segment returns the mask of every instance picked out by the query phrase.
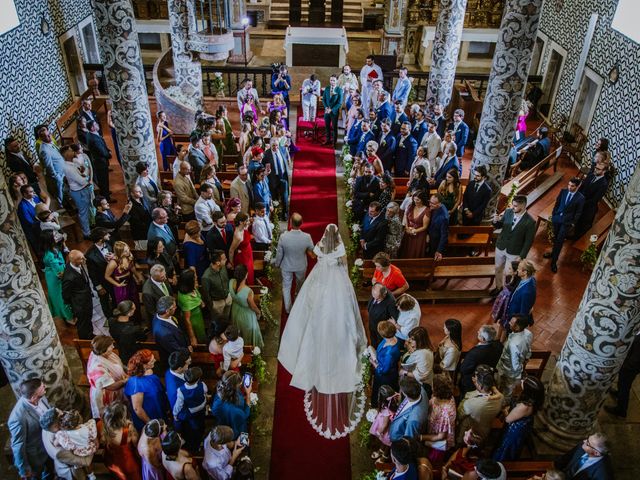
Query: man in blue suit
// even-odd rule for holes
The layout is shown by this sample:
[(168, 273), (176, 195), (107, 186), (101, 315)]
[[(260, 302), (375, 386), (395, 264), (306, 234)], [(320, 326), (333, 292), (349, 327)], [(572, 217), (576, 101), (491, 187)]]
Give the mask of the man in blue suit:
[(405, 376), (400, 379), (400, 389), (403, 399), (389, 427), (389, 435), (392, 442), (399, 440), (403, 437), (408, 437), (417, 440), (420, 434), (423, 433), (427, 425), (428, 415), (428, 399), (419, 382), (413, 377)]
[(582, 213), (585, 201), (584, 196), (578, 191), (581, 181), (578, 177), (570, 178), (567, 189), (562, 189), (556, 200), (552, 213), (552, 222), (554, 238), (552, 251), (544, 253), (544, 258), (551, 258), (551, 268), (552, 272), (557, 273), (557, 263), (565, 238), (573, 235), (576, 224)]
[(165, 373), (165, 386), (168, 399), (172, 410), (176, 402), (177, 396), (177, 390), (185, 383), (184, 374), (191, 364), (192, 360), (188, 350), (176, 350), (169, 355), (168, 360), (169, 367)]
[(445, 178), (448, 171), (453, 168), (457, 169), (460, 176), (462, 168), (460, 164), (459, 159), (456, 155), (457, 148), (455, 144), (453, 143), (448, 145), (448, 151), (443, 152), (445, 157), (442, 164), (434, 176), (434, 185), (436, 189)]
[(457, 155), (460, 159), (463, 157), (466, 144), (468, 140), (469, 132), (469, 128), (467, 124), (463, 121), (464, 117), (464, 112), (461, 108), (454, 111), (453, 122), (450, 123), (448, 129), (453, 131), (455, 136), (454, 140), (457, 146)]
[(401, 129), (401, 125), (405, 122), (409, 122), (409, 118), (404, 111), (405, 107), (402, 102), (398, 100), (394, 102), (394, 110), (390, 117), (392, 123), (391, 126), (391, 131), (394, 136), (397, 137)]
[(428, 130), (427, 124), (425, 121), (425, 117), (424, 113), (421, 109), (417, 109), (414, 114), (412, 124), (411, 133), (412, 137), (416, 140), (417, 144), (420, 145), (424, 136)]
[(379, 140), (379, 147), (377, 153), (378, 156), (381, 160), (385, 171), (391, 171), (394, 164), (394, 159), (397, 143), (395, 136), (391, 132), (391, 120), (388, 118), (381, 122), (381, 134)]
[(407, 105), (410, 92), (411, 88), (411, 82), (407, 75), (407, 68), (403, 66), (399, 68), (399, 77), (393, 92), (392, 101), (395, 105), (395, 102), (400, 102), (403, 108)]
[(347, 135), (346, 142), (349, 146), (349, 152), (353, 157), (357, 152), (357, 148), (362, 131), (361, 127), (363, 119), (365, 114), (363, 108), (357, 108), (357, 115), (355, 121), (349, 130)]
[(442, 259), (448, 240), (448, 236), (449, 216), (447, 208), (442, 203), (444, 198), (439, 194), (435, 194), (430, 197), (429, 207), (431, 211), (431, 217), (428, 228), (429, 250), (429, 254), (433, 255), (435, 260), (438, 261)]
[(364, 119), (361, 124), (361, 132), (356, 149), (356, 155), (362, 152), (366, 152), (366, 146), (369, 141), (375, 140), (375, 136), (371, 128), (371, 124), (368, 119)]
[(163, 241), (167, 253), (173, 257), (175, 255), (177, 247), (177, 242), (169, 226), (167, 225), (168, 221), (168, 215), (165, 209), (160, 207), (154, 209), (152, 212), (152, 222), (149, 227), (147, 235), (147, 240), (150, 241), (157, 238)]
[(35, 192), (34, 188), (29, 184), (25, 184), (20, 187), (20, 191), (23, 198), (18, 205), (17, 210), (17, 214), (25, 235), (32, 248), (37, 252), (39, 251), (40, 241), (39, 235), (40, 235), (39, 223), (36, 214), (36, 205), (43, 202)]
[(613, 470), (609, 454), (609, 448), (608, 441), (604, 434), (596, 432), (584, 440), (567, 453), (555, 460), (555, 467), (564, 472), (566, 480), (608, 480), (614, 478)]
[(376, 114), (378, 125), (379, 126), (381, 122), (388, 118), (390, 118), (394, 110), (394, 109), (390, 102), (389, 93), (385, 91), (381, 91), (379, 94), (379, 98), (380, 104), (376, 110)]
[(174, 298), (170, 296), (163, 296), (158, 301), (156, 314), (152, 321), (152, 332), (157, 345), (160, 356), (160, 360), (163, 366), (167, 367), (169, 357), (173, 352), (180, 351), (191, 351), (192, 349), (186, 333), (179, 328), (177, 319), (173, 316), (176, 310), (176, 303)]
[(397, 138), (397, 142), (395, 160), (395, 176), (408, 176), (410, 167), (414, 160), (416, 155), (418, 144), (410, 133), (411, 126), (410, 126), (409, 122), (404, 122), (401, 127), (400, 132)]
[(336, 75), (331, 75), (330, 80), (330, 85), (324, 89), (322, 99), (325, 110), (324, 118), (326, 131), (326, 138), (325, 145), (335, 144), (337, 140), (338, 122), (338, 116), (342, 104), (343, 92), (341, 88), (337, 86), (337, 79)]

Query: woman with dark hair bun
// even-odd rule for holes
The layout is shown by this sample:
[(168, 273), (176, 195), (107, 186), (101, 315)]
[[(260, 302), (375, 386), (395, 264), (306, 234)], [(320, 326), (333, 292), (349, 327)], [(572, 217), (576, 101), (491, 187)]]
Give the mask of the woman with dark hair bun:
[(245, 388), (242, 384), (242, 376), (237, 372), (230, 370), (223, 374), (221, 379), (216, 386), (216, 392), (214, 396), (211, 410), (220, 425), (226, 425), (232, 428), (233, 432), (233, 440), (237, 439), (241, 432), (248, 432), (248, 421), (250, 414), (250, 402), (251, 386)]
[(174, 480), (200, 480), (201, 477), (193, 464), (193, 460), (187, 451), (181, 448), (182, 444), (182, 437), (176, 432), (171, 430), (161, 439), (162, 455), (162, 463), (170, 478)]
[(238, 264), (235, 268), (233, 277), (229, 282), (229, 288), (232, 299), (231, 316), (232, 322), (240, 331), (240, 335), (244, 340), (246, 345), (258, 346), (261, 350), (264, 345), (262, 334), (258, 322), (261, 312), (254, 300), (254, 294), (251, 288), (247, 284), (248, 275), (246, 266), (242, 264)]
[(166, 425), (163, 420), (154, 419), (147, 423), (143, 429), (138, 444), (138, 452), (141, 458), (142, 464), (142, 480), (165, 480), (165, 471), (162, 462), (162, 454), (161, 437), (166, 433)]
[(439, 365), (442, 371), (446, 372), (454, 379), (462, 348), (462, 326), (460, 321), (456, 319), (447, 319), (444, 324), (444, 330), (445, 336), (438, 346), (438, 351)]

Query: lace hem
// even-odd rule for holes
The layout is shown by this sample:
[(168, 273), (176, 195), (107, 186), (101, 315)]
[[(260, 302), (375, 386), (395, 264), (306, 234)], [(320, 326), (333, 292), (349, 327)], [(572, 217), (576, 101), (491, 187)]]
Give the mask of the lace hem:
[[(332, 440), (344, 437), (353, 432), (362, 419), (366, 401), (366, 395), (363, 386), (358, 384), (356, 392), (336, 394), (322, 394), (314, 390), (305, 392), (304, 401), (304, 407), (307, 419), (311, 426), (320, 436)], [(320, 415), (324, 416), (323, 420)]]

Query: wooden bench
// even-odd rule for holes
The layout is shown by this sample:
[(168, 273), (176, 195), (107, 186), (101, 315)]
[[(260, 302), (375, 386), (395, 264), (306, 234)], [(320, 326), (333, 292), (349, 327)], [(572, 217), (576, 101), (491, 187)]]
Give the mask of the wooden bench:
[(557, 172), (557, 163), (562, 151), (562, 147), (558, 147), (555, 151), (552, 152), (531, 168), (521, 172), (503, 185), (500, 192), (504, 197), (508, 197), (515, 183), (518, 182), (518, 192), (525, 190), (531, 185), (537, 186), (536, 185), (539, 178), (551, 165), (554, 169), (554, 173)]
[[(211, 355), (208, 350), (208, 345), (204, 344), (199, 344), (193, 347), (193, 352), (191, 352), (192, 366), (197, 366), (203, 369), (203, 379), (210, 391), (214, 388), (217, 382), (217, 378), (213, 369), (213, 364)], [(82, 364), (84, 373), (78, 380), (76, 384), (81, 387), (89, 388), (89, 382), (87, 376), (87, 362), (92, 351), (91, 344), (91, 340), (74, 339), (73, 341), (77, 352)], [(151, 342), (144, 341), (138, 343), (139, 349), (147, 349), (152, 351), (156, 360), (159, 360), (159, 355), (158, 346), (155, 341)], [(253, 363), (253, 346), (245, 345), (244, 350), (244, 355), (242, 361), (242, 365), (247, 368)], [(254, 377), (254, 391), (256, 391), (257, 383)], [(164, 375), (159, 375), (162, 381), (164, 381)]]
[(467, 226), (455, 225), (457, 226), (449, 226), (447, 247), (462, 247), (477, 248), (483, 250), (485, 256), (487, 256), (491, 245), (492, 237), (494, 231), (494, 227), (490, 225), (486, 226)]
[(535, 203), (539, 199), (543, 196), (552, 188), (559, 182), (561, 181), (564, 176), (562, 172), (556, 172), (549, 177), (543, 182), (527, 194), (527, 206), (529, 207)]
[(509, 480), (514, 479), (528, 479), (535, 475), (542, 475), (548, 470), (554, 468), (554, 463), (551, 461), (527, 460), (526, 461), (520, 460), (518, 461), (507, 461), (501, 462), (505, 468)]
[(428, 281), (430, 285), (435, 280), (445, 280), (445, 287), (449, 280), (454, 279), (488, 278), (490, 282), (487, 288), (490, 287), (495, 276), (495, 257), (446, 257), (436, 263), (431, 276)]
[(551, 221), (552, 213), (555, 203), (555, 199), (549, 203), (545, 206), (543, 210), (538, 216), (536, 223), (536, 233), (539, 227), (542, 222), (547, 223)]
[(599, 220), (581, 237), (573, 242), (572, 246), (583, 253), (591, 245), (590, 237), (593, 235), (597, 235), (596, 247), (599, 251), (607, 237), (610, 228), (615, 218), (616, 212), (615, 210), (610, 210)]

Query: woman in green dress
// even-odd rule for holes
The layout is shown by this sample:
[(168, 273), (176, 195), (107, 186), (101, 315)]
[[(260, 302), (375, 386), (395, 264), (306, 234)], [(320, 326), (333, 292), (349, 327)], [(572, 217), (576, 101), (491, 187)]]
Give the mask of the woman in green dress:
[(458, 222), (458, 209), (462, 201), (463, 193), (458, 171), (457, 168), (452, 168), (446, 173), (445, 180), (442, 181), (438, 189), (438, 193), (443, 196), (443, 204), (447, 209), (449, 213), (449, 225), (456, 225)]
[(245, 345), (258, 346), (261, 350), (264, 345), (262, 334), (258, 323), (258, 319), (261, 313), (254, 300), (254, 294), (250, 287), (247, 286), (247, 268), (244, 264), (239, 264), (235, 267), (233, 277), (229, 283), (229, 288), (232, 299), (231, 315), (232, 323), (237, 326), (244, 341)]
[(65, 260), (59, 246), (55, 241), (53, 230), (44, 232), (41, 240), (42, 244), (44, 270), (47, 287), (49, 309), (53, 317), (61, 318), (65, 321), (70, 321), (73, 317), (70, 307), (64, 303), (62, 296), (62, 277), (65, 267)]
[(194, 269), (187, 269), (182, 272), (178, 285), (178, 293), (177, 300), (178, 306), (182, 312), (185, 327), (192, 346), (194, 346), (199, 343), (206, 343), (207, 341), (202, 310), (204, 306), (201, 295), (198, 289), (196, 273)]
[(223, 147), (225, 155), (237, 155), (238, 152), (231, 124), (228, 118), (228, 114), (226, 106), (220, 105), (216, 114), (216, 118), (222, 119), (224, 127), (225, 137), (223, 141)]

